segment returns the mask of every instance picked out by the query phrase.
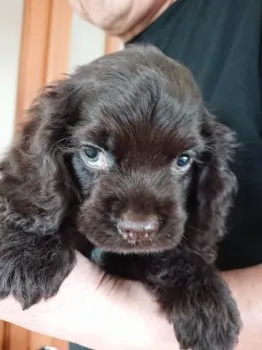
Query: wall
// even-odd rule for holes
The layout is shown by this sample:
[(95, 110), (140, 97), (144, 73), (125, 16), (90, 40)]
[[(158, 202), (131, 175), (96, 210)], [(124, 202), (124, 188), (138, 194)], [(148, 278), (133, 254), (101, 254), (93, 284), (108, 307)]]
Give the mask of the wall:
[(12, 139), (14, 122), (16, 107), (17, 88), (19, 65), (20, 41), (22, 28), (23, 10), (23, 0), (9, 0), (7, 1), (0, 1), (0, 46), (1, 50), (0, 59), (0, 136), (0, 155), (10, 143)]
[(93, 60), (104, 54), (105, 44), (105, 35), (103, 31), (97, 28), (86, 21), (85, 21), (75, 14), (73, 14), (72, 28), (71, 39), (71, 44), (69, 62), (69, 72), (71, 72), (78, 66), (83, 64), (88, 63)]

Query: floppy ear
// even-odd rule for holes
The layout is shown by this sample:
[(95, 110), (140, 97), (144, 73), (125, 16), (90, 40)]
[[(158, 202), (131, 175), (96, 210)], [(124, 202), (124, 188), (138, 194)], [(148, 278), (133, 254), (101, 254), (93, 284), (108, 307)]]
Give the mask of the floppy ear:
[(205, 111), (203, 125), (202, 134), (205, 140), (206, 147), (202, 159), (197, 166), (197, 178), (195, 186), (195, 205), (193, 217), (193, 222), (189, 222), (189, 232), (192, 228), (191, 236), (193, 243), (194, 249), (201, 251), (204, 256), (206, 251), (205, 259), (209, 261), (213, 261), (215, 257), (215, 251), (216, 243), (225, 235), (227, 219), (231, 206), (233, 205), (234, 197), (237, 191), (237, 182), (236, 177), (230, 168), (231, 163), (236, 145), (235, 138), (235, 134), (226, 126), (216, 121), (212, 115)]
[(34, 102), (29, 111), (29, 120), (23, 128), (17, 141), (0, 165), (1, 177), (0, 190), (1, 212), (1, 222), (5, 222), (24, 231), (40, 234), (48, 234), (57, 230), (67, 212), (72, 190), (72, 184), (67, 169), (66, 151), (69, 146), (69, 127), (75, 122), (76, 114), (72, 101), (69, 81), (64, 81), (44, 89)]
[(26, 308), (35, 303), (42, 298), (47, 298), (55, 294), (63, 280), (72, 269), (74, 262), (74, 252), (69, 243), (65, 228), (61, 229), (61, 225), (68, 214), (69, 206), (75, 194), (73, 185), (68, 170), (67, 150), (70, 146), (70, 129), (77, 120), (76, 104), (79, 102), (69, 79), (44, 89), (34, 102), (29, 112), (29, 120), (23, 128), (18, 139), (0, 165), (0, 297), (4, 298), (11, 293)]

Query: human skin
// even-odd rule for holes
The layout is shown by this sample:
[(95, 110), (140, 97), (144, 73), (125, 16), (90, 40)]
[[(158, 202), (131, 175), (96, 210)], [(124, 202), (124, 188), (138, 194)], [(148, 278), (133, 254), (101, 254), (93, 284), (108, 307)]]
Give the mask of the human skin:
[(163, 13), (170, 5), (177, 0), (96, 0), (69, 0), (69, 2), (77, 13), (82, 17), (96, 26), (104, 30), (111, 35), (120, 37), (124, 42), (127, 41), (139, 33)]
[[(27, 310), (22, 312), (21, 306), (11, 297), (0, 302), (0, 317), (4, 320), (21, 326), (33, 331), (42, 333), (99, 350), (127, 350), (135, 349), (174, 350), (179, 349), (172, 327), (161, 313), (156, 302), (140, 283), (125, 281), (121, 281), (117, 284), (112, 280), (104, 278), (104, 273), (77, 252), (77, 264), (71, 273), (62, 285), (57, 295), (47, 301), (43, 301)], [(222, 275), (229, 285), (238, 303), (244, 325), (241, 333), (237, 350), (260, 350), (262, 346), (262, 265), (250, 268), (223, 273)]]

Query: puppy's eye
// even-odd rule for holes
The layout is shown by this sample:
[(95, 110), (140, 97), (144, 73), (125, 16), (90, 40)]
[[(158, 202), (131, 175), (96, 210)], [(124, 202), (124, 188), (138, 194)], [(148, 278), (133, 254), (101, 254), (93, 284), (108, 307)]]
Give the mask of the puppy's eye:
[(185, 153), (184, 153), (180, 155), (176, 158), (176, 162), (177, 166), (182, 167), (184, 167), (188, 165), (191, 161), (191, 156), (189, 154)]
[(98, 149), (93, 147), (88, 147), (85, 151), (85, 155), (87, 159), (91, 162), (95, 162), (99, 161), (99, 159), (101, 155), (102, 152)]
[(87, 146), (81, 153), (82, 157), (85, 162), (89, 167), (97, 169), (104, 169), (108, 168), (108, 161), (106, 156), (104, 152), (98, 148), (91, 146)]
[(184, 170), (182, 169), (187, 169), (191, 164), (192, 160), (192, 156), (188, 153), (183, 153), (179, 155), (178, 155), (175, 160), (176, 165), (179, 169)]

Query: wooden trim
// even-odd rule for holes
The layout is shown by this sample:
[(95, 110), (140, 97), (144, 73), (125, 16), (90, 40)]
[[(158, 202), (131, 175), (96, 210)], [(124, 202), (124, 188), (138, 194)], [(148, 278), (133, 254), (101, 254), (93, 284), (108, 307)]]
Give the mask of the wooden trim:
[(50, 337), (36, 333), (31, 332), (30, 335), (29, 344), (28, 348), (30, 349), (34, 349), (38, 350), (42, 348), (44, 347), (42, 346), (50, 346), (53, 344), (51, 343), (50, 342)]
[(37, 333), (29, 331), (21, 327), (6, 322), (0, 321), (0, 345), (1, 345), (0, 349), (5, 350), (38, 350), (46, 346), (52, 346), (60, 350), (68, 350), (69, 347), (67, 342)]
[(51, 18), (51, 22), (49, 38), (49, 47), (47, 55), (47, 62), (46, 66), (47, 68), (45, 80), (45, 84), (58, 78), (63, 74), (68, 72), (68, 68), (70, 49), (71, 40), (72, 10), (67, 1), (63, 0), (52, 0)]
[(21, 43), (20, 62), (18, 84), (17, 109), (17, 120), (21, 120), (24, 114), (24, 110), (27, 109), (35, 94), (43, 85), (45, 81), (46, 69), (47, 51), (49, 35), (51, 4), (51, 0), (39, 1), (24, 0), (24, 17)]
[(0, 349), (4, 349), (4, 343), (5, 327), (5, 323), (2, 321), (0, 321)]
[(1, 321), (1, 329), (2, 327), (1, 336), (2, 336), (1, 340), (1, 344), (2, 348), (0, 349), (9, 349), (9, 341), (10, 335), (9, 337), (10, 329), (9, 324), (3, 321)]
[(3, 348), (5, 349), (16, 350), (20, 350), (23, 348), (30, 350), (28, 346), (25, 347), (24, 345), (27, 345), (29, 342), (30, 332), (27, 330), (23, 328), (19, 327), (15, 325), (8, 324), (9, 328), (9, 331), (7, 332), (8, 336), (8, 340), (7, 338), (6, 341), (8, 345), (8, 347)]
[(105, 54), (109, 54), (120, 50), (123, 44), (121, 40), (121, 39), (107, 35), (106, 34), (105, 47)]
[(20, 63), (18, 83), (18, 89), (16, 121), (21, 121), (25, 115), (25, 111), (29, 106), (35, 95), (38, 90), (49, 82), (58, 78), (63, 73), (67, 73), (68, 69), (68, 65), (71, 31), (72, 15), (72, 11), (67, 1), (63, 0), (46, 0), (42, 1), (28, 0), (24, 0), (24, 18), (21, 43)]
[[(65, 342), (60, 340), (36, 333), (30, 332), (29, 342), (28, 346), (28, 350), (38, 350), (44, 347), (45, 346), (52, 346), (59, 350), (68, 350), (68, 343)], [(9, 349), (12, 350), (12, 348)]]

